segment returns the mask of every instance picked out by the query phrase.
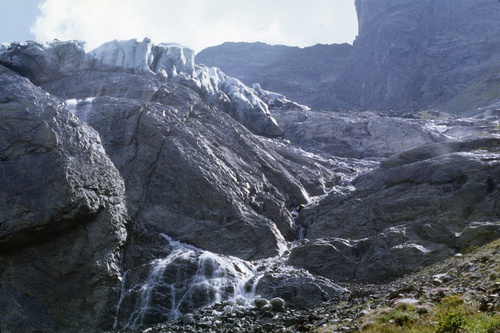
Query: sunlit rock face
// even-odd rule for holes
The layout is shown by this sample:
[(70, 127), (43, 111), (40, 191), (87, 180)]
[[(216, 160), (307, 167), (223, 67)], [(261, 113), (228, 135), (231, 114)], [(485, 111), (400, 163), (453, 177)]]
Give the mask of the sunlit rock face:
[(133, 74), (156, 74), (160, 77), (173, 79), (204, 94), (208, 101), (228, 113), (253, 132), (260, 135), (273, 136), (281, 136), (283, 132), (269, 113), (268, 105), (260, 99), (257, 92), (243, 84), (238, 80), (228, 76), (216, 68), (211, 69), (200, 66), (195, 67), (194, 60), (194, 51), (186, 47), (171, 43), (155, 45), (147, 38), (142, 41), (134, 40), (115, 40), (104, 44), (89, 53), (85, 52), (83, 42), (76, 41), (66, 42), (38, 43), (34, 42), (16, 43), (3, 47), (0, 53), (0, 63), (22, 74), (36, 84), (47, 84), (58, 79), (67, 78), (76, 79), (75, 74), (82, 74), (101, 71), (123, 72)]
[[(285, 143), (253, 134), (238, 115), (240, 106), (248, 107), (243, 112), (254, 126), (253, 131), (269, 130), (254, 113), (259, 111), (272, 123), (267, 107), (254, 90), (214, 69), (217, 82), (202, 68), (191, 67), (184, 51), (157, 49), (147, 40), (109, 43), (98, 52), (86, 53), (76, 42), (43, 44), (31, 42), (6, 46), (0, 52), (1, 61), (14, 71), (1, 66), (2, 158), (0, 162), (4, 192), (0, 198), (2, 217), (0, 226), (1, 329), (8, 331), (21, 324), (23, 331), (97, 331), (127, 327), (129, 316), (135, 313), (134, 303), (145, 298), (134, 293), (134, 289), (164, 268), (167, 275), (177, 273), (197, 279), (197, 268), (217, 269), (212, 259), (223, 265), (231, 254), (235, 263), (278, 256), (287, 251), (287, 242), (298, 238), (290, 211), (294, 207), (328, 191), (338, 180), (321, 159), (296, 152)], [(223, 284), (217, 284), (202, 298), (198, 292), (180, 308), (183, 313), (212, 303), (218, 299), (230, 299), (242, 272), (230, 268), (222, 273)], [(198, 249), (192, 259), (164, 264), (172, 253), (172, 244), (158, 235), (166, 235)], [(152, 305), (151, 312), (160, 314), (143, 322), (150, 324), (173, 317), (174, 308), (165, 310), (163, 304)], [(24, 51), (41, 66), (23, 66)], [(57, 50), (67, 49), (69, 59), (53, 57)], [(63, 64), (81, 59), (84, 63), (72, 69)], [(151, 297), (159, 297), (167, 291), (159, 285)], [(180, 293), (190, 291), (190, 285), (176, 287)], [(128, 50), (121, 59), (117, 54), (124, 48)], [(112, 56), (101, 53), (109, 47)], [(272, 96), (270, 92), (259, 91), (260, 95)], [(224, 102), (216, 101), (214, 95), (221, 96)], [(67, 315), (68, 308), (75, 315)]]
[[(419, 1), (406, 0), (395, 2), (388, 0), (381, 1), (357, 0), (356, 5), (359, 23), (359, 32), (354, 44), (354, 51), (350, 66), (337, 78), (335, 90), (339, 98), (358, 107), (383, 110), (413, 110), (427, 107), (432, 104), (451, 111), (470, 111), (477, 107), (486, 105), (499, 96), (490, 95), (494, 90), (498, 91), (498, 81), (500, 57), (500, 38), (497, 29), (500, 5), (497, 1), (482, 0), (478, 1), (450, 0), (436, 2), (431, 0)], [(461, 103), (453, 99), (460, 97)]]
[(306, 237), (312, 241), (293, 249), (289, 261), (292, 264), (333, 279), (356, 279), (366, 281), (383, 281), (395, 278), (440, 260), (468, 247), (500, 237), (499, 210), (498, 204), (500, 179), (499, 138), (489, 137), (468, 140), (426, 145), (393, 155), (381, 163), (380, 167), (361, 176), (352, 182), (354, 186), (351, 192), (332, 191), (321, 203), (306, 208), (301, 214), (299, 223), (307, 228)]

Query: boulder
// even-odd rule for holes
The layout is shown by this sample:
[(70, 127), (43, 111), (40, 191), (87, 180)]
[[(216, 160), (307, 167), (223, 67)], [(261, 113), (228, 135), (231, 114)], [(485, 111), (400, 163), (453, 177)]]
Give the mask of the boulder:
[(0, 128), (0, 182), (2, 190), (0, 194), (0, 311), (0, 330), (8, 332), (35, 331), (68, 331), (79, 332), (100, 331), (111, 327), (113, 307), (117, 300), (122, 270), (122, 251), (127, 235), (125, 225), (127, 218), (124, 195), (125, 190), (122, 178), (106, 154), (96, 131), (81, 122), (64, 108), (64, 104), (22, 77), (0, 65), (0, 114), (2, 121)]
[(302, 273), (293, 274), (266, 274), (260, 278), (255, 292), (262, 297), (270, 299), (274, 309), (276, 304), (277, 309), (283, 309), (285, 304), (289, 308), (305, 310), (309, 309), (322, 303), (330, 299), (336, 298), (348, 291), (337, 285), (331, 281), (320, 276), (313, 276)]

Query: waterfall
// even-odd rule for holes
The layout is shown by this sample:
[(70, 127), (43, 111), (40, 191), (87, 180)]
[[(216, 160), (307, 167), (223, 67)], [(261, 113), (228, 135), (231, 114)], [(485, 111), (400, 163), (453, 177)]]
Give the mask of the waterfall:
[(77, 116), (81, 121), (87, 123), (89, 114), (92, 112), (92, 104), (95, 98), (96, 97), (89, 97), (89, 98), (77, 100), (78, 99), (69, 99), (65, 101), (65, 105), (66, 109), (70, 111), (73, 115)]
[(169, 243), (170, 251), (167, 257), (153, 260), (141, 270), (125, 273), (122, 291), (118, 305), (114, 328), (131, 329), (137, 329), (143, 326), (177, 318), (181, 315), (194, 309), (209, 306), (221, 301), (232, 300), (241, 304), (254, 298), (258, 279), (255, 275), (255, 269), (252, 264), (234, 257), (218, 255), (171, 239), (168, 235), (160, 234)]

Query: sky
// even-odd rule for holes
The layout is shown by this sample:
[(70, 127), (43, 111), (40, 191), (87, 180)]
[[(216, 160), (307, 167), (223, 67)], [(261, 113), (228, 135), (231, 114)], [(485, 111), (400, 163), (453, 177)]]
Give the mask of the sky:
[(207, 47), (221, 44), (227, 41), (238, 42), (242, 41), (305, 47), (317, 44), (352, 43), (357, 33), (357, 20), (353, 0), (0, 0), (0, 43), (30, 40), (45, 42), (55, 40), (85, 40), (90, 51), (103, 43), (114, 39), (151, 38), (154, 44), (173, 42), (189, 47), (198, 52)]

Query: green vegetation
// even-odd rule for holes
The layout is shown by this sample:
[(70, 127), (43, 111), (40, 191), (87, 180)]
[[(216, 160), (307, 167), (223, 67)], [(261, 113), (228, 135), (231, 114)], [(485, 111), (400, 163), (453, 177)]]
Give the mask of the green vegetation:
[(361, 323), (362, 331), (372, 333), (380, 332), (385, 333), (401, 332), (464, 333), (494, 333), (500, 331), (500, 315), (493, 313), (480, 312), (478, 306), (474, 304), (467, 304), (465, 300), (458, 295), (444, 297), (444, 298), (430, 308), (420, 305), (400, 303), (392, 308), (386, 308), (380, 309), (366, 316)]
[[(364, 303), (358, 303), (355, 308), (341, 301), (336, 305), (343, 305), (338, 308), (338, 312), (345, 312), (351, 314), (342, 320), (333, 321), (316, 328), (315, 333), (327, 333), (343, 331), (347, 329), (370, 333), (500, 333), (500, 318), (498, 296), (500, 289), (500, 238), (480, 247), (471, 245), (460, 255), (449, 258), (440, 263), (424, 268), (419, 272), (397, 282), (397, 292), (389, 293), (377, 302), (372, 300)], [(449, 276), (449, 280), (435, 285), (432, 282), (435, 276), (444, 273)], [(464, 291), (463, 295), (458, 293)]]

